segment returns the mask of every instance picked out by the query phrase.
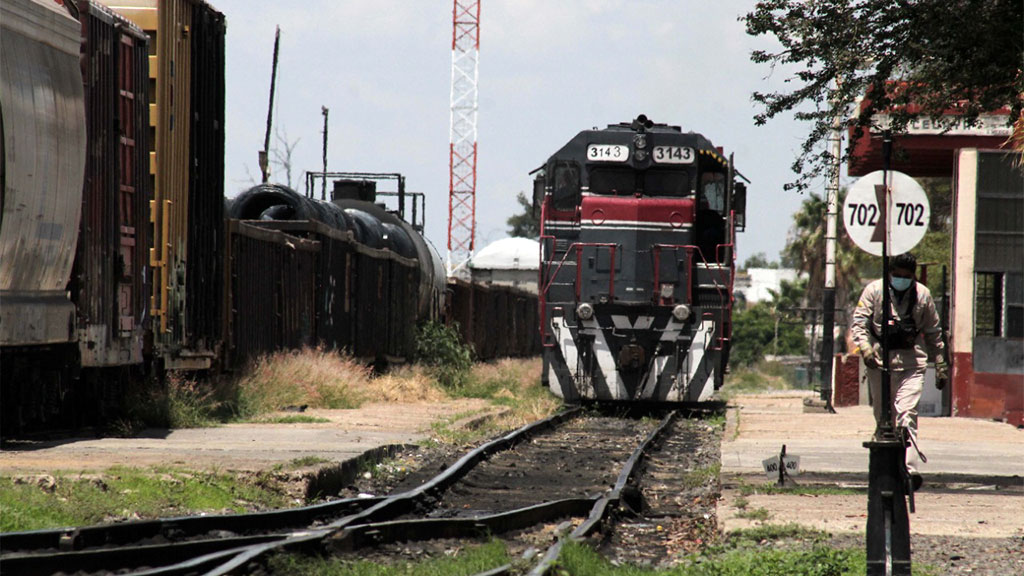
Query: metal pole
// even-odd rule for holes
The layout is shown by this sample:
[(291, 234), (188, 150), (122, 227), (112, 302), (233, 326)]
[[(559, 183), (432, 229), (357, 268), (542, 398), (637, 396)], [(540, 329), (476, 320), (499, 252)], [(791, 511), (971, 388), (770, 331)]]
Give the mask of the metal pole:
[(878, 425), (873, 439), (863, 444), (870, 450), (869, 473), (868, 513), (866, 535), (867, 576), (910, 576), (912, 570), (909, 521), (906, 499), (910, 489), (905, 467), (906, 446), (903, 439), (896, 436), (892, 421), (891, 386), (888, 338), (891, 315), (891, 301), (889, 287), (888, 245), (890, 232), (888, 224), (888, 206), (890, 202), (889, 175), (892, 141), (890, 131), (885, 131), (883, 142), (884, 166), (882, 190), (877, 190), (882, 229), (883, 287), (881, 395), (873, 401), (881, 402), (882, 420)]
[(322, 105), (322, 114), (324, 118), (323, 135), (323, 148), (322, 152), (323, 174), (322, 181), (321, 200), (326, 200), (327, 162), (328, 138), (328, 121), (329, 109)]
[[(835, 307), (835, 277), (838, 197), (840, 178), (841, 130), (842, 122), (838, 108), (838, 97), (833, 100), (834, 112), (832, 130), (829, 139), (831, 144), (832, 164), (829, 184), (826, 188), (827, 205), (825, 247), (825, 286), (823, 292), (823, 321), (821, 371), (821, 399), (825, 401), (825, 407), (827, 411), (835, 413), (832, 402), (834, 343)], [(838, 91), (840, 84), (837, 78), (836, 89)]]
[(280, 26), (276, 27), (272, 66), (272, 73), (265, 136), (264, 146), (259, 155), (259, 160), (262, 176), (262, 183), (267, 183), (269, 176), (269, 146), (271, 134), (273, 109), (276, 84), (276, 73), (278, 64), (280, 32)]

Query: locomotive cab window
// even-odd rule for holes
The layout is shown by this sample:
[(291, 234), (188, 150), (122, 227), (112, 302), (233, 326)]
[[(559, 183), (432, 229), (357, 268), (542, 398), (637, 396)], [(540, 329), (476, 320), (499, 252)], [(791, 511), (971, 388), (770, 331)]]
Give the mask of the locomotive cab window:
[(579, 205), (581, 196), (580, 187), (580, 177), (578, 165), (573, 162), (561, 161), (556, 164), (553, 171), (553, 207), (558, 210), (572, 210)]
[(590, 169), (589, 176), (589, 191), (595, 194), (608, 195), (632, 195), (636, 187), (636, 176), (634, 170), (627, 168), (599, 167)]
[(644, 178), (644, 194), (648, 196), (673, 197), (681, 197), (686, 196), (689, 192), (689, 182), (688, 173), (684, 170), (663, 170), (651, 169), (646, 172)]
[(721, 214), (725, 212), (726, 192), (726, 177), (724, 173), (716, 172), (705, 172), (701, 177), (701, 185), (700, 208), (703, 209), (713, 210)]

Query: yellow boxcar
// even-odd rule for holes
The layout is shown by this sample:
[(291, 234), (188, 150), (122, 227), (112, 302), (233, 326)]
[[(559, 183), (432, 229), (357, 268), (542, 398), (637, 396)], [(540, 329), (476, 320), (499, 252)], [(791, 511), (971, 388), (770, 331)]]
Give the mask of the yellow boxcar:
[(153, 200), (149, 211), (154, 234), (150, 255), (153, 291), (151, 308), (155, 353), (169, 368), (198, 369), (210, 367), (220, 345), (223, 295), (223, 275), (220, 257), (223, 241), (224, 51), (225, 21), (223, 15), (201, 0), (102, 0), (109, 7), (135, 22), (151, 36), (150, 77), (152, 144), (149, 169), (153, 179)]

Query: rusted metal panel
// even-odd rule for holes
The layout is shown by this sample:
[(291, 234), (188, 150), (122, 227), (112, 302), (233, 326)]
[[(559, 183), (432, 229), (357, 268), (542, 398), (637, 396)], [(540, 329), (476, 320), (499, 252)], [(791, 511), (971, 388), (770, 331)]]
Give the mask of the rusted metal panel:
[(238, 367), (260, 355), (282, 349), (291, 349), (313, 345), (315, 341), (314, 319), (317, 259), (321, 246), (319, 242), (253, 226), (234, 220), (229, 222), (229, 241), (228, 258), (231, 282), (229, 298), (230, 320), (226, 337), (228, 344), (225, 359), (229, 366)]
[(79, 63), (80, 25), (53, 1), (16, 0), (0, 2), (0, 99), (4, 126), (2, 147), (4, 182), (0, 216), (0, 345), (40, 344), (73, 341), (75, 313), (65, 294), (75, 254), (81, 207), (81, 180), (85, 163), (86, 133), (82, 79)]
[(83, 366), (109, 366), (141, 363), (144, 325), (148, 295), (145, 279), (148, 239), (149, 180), (144, 170), (148, 148), (148, 37), (141, 29), (101, 5), (83, 0), (78, 2), (82, 34), (82, 66), (88, 119), (87, 160), (82, 198), (82, 220), (71, 288), (72, 297), (78, 309), (79, 346)]
[(191, 67), (189, 123), (187, 242), (183, 256), (186, 260), (185, 343), (186, 347), (210, 350), (215, 349), (220, 327), (222, 294), (221, 277), (224, 210), (224, 58), (225, 20), (223, 15), (204, 3), (196, 2), (190, 6), (192, 12), (190, 36), (192, 56)]

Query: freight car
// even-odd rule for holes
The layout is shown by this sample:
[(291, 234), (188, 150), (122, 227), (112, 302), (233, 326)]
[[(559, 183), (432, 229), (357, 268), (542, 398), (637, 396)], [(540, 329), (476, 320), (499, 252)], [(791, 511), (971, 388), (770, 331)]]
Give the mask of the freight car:
[(737, 178), (732, 160), (702, 135), (651, 122), (643, 114), (631, 122), (581, 132), (548, 159), (535, 179), (535, 197), (542, 207), (541, 225), (540, 326), (544, 348), (544, 380), (553, 392), (571, 402), (580, 400), (670, 402), (707, 400), (722, 383), (730, 347), (735, 232), (743, 227), (746, 188)]
[(405, 223), (403, 206), (392, 212), (376, 204), (371, 179), (338, 180), (332, 202), (318, 202), (277, 185), (258, 186), (227, 203), (223, 195), (224, 16), (200, 0), (117, 0), (116, 12), (92, 1), (12, 0), (0, 3), (0, 119), (3, 192), (0, 212), (0, 395), (2, 435), (100, 422), (120, 409), (125, 385), (147, 376), (157, 380), (168, 370), (232, 370), (261, 354), (284, 348), (320, 346), (348, 351), (375, 364), (403, 361), (413, 355), (416, 323), (443, 317), (449, 296), (483, 358), (529, 351), (532, 341), (518, 332), (493, 337), (480, 327), (485, 319), (501, 318), (522, 329), (534, 309), (521, 295), (475, 287), (449, 288), (437, 252), (421, 237), (422, 222)]
[(223, 242), (223, 15), (200, 0), (149, 1), (125, 0), (116, 4), (138, 20), (139, 25), (100, 4), (88, 1), (11, 0), (2, 4), (3, 221), (0, 225), (0, 365), (4, 432), (35, 426), (68, 425), (71, 415), (93, 421), (120, 400), (121, 387), (153, 362), (170, 367), (207, 367), (213, 363), (221, 337), (222, 272), (219, 248)]

